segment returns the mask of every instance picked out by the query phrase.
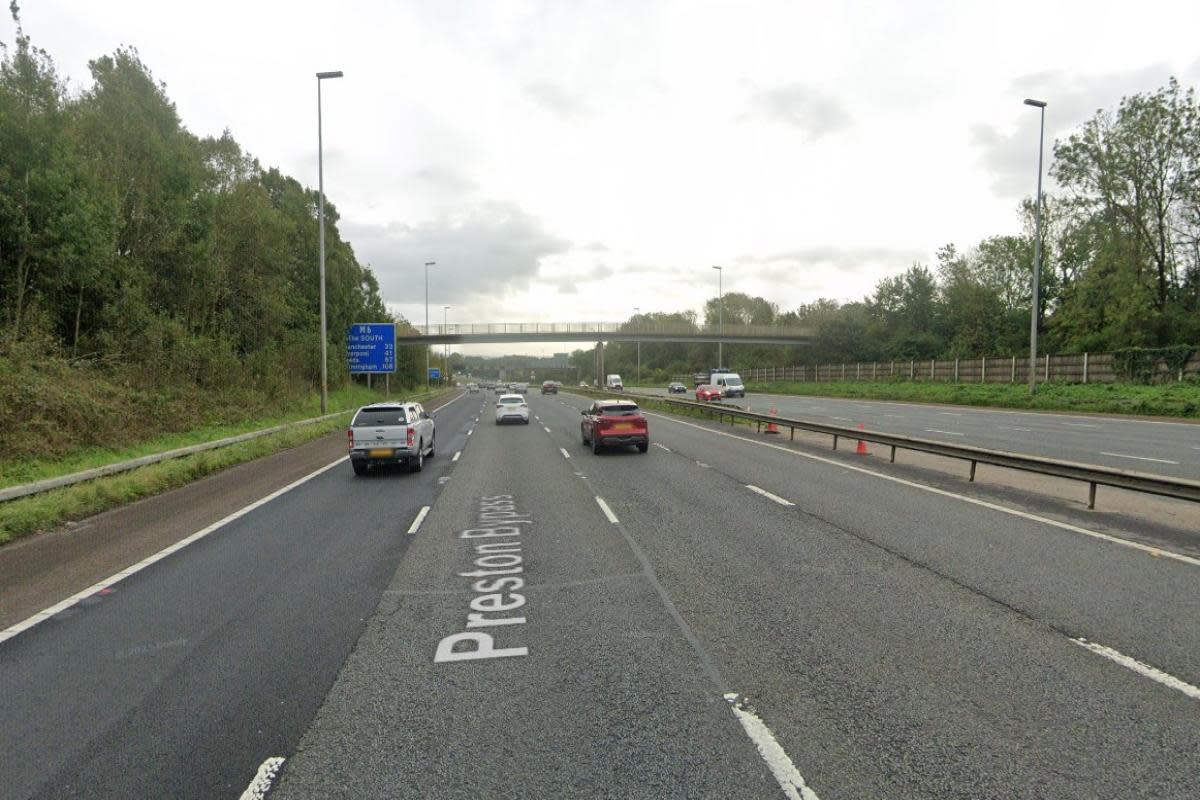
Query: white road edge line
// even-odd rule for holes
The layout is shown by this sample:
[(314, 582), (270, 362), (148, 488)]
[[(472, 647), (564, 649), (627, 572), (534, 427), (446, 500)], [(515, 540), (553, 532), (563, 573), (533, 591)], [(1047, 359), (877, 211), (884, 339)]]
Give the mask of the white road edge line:
[(783, 506), (794, 506), (795, 504), (781, 497), (759, 487), (754, 485), (745, 485), (746, 488)]
[(1104, 657), (1141, 675), (1173, 689), (1177, 690), (1193, 699), (1200, 700), (1200, 688), (1190, 684), (1167, 673), (1106, 646), (1081, 638), (1073, 638), (1073, 642), (1086, 649)]
[(462, 452), (463, 451), (457, 451), (452, 458), (452, 462), (457, 462), (461, 456)]
[(240, 800), (261, 800), (266, 796), (286, 759), (282, 757), (272, 757), (265, 760), (259, 768), (254, 778), (244, 792), (240, 795)]
[(428, 514), (431, 508), (432, 507), (427, 505), (422, 507), (408, 529), (406, 534), (414, 535), (418, 532), (424, 520)]
[(1175, 465), (1180, 463), (1177, 461), (1132, 455), (1107, 452), (1103, 452), (1099, 453), (1106, 456), (1139, 460), (1160, 463)]
[(348, 456), (344, 456), (253, 502), (200, 530), (71, 596), (3, 630), (0, 634), (0, 643), (9, 639), (91, 596), (101, 589), (111, 586), (204, 537), (340, 464), (348, 460)]
[(926, 432), (930, 432), (942, 434), (947, 435), (959, 436), (963, 436), (966, 434), (959, 432), (952, 432), (943, 430), (933, 429), (925, 429)]
[(851, 471), (862, 473), (880, 479), (939, 495), (957, 499), (963, 502), (1058, 528), (1113, 544), (1147, 553), (1152, 556), (1166, 558), (1200, 568), (1200, 559), (1083, 528), (1075, 525), (1015, 509), (893, 476), (771, 443), (754, 440), (651, 412), (646, 415), (740, 441), (747, 444), (769, 448)]
[(743, 729), (752, 742), (786, 796), (790, 800), (819, 800), (818, 796), (807, 784), (786, 752), (760, 717), (751, 710), (738, 702), (739, 696), (735, 693), (729, 693), (724, 696)]
[(610, 523), (617, 524), (619, 521), (604, 499), (599, 496), (595, 496), (595, 500)]
[(563, 448), (559, 447), (560, 451), (564, 458), (569, 459), (570, 457), (569, 453)]

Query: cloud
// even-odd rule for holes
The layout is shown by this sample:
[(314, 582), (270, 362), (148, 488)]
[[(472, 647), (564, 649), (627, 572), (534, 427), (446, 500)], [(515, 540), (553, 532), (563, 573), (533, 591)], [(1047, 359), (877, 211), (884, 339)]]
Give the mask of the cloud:
[(588, 105), (577, 96), (570, 93), (562, 86), (547, 82), (535, 82), (524, 85), (524, 91), (533, 103), (542, 109), (565, 119), (574, 119), (587, 116), (591, 113)]
[(394, 222), (383, 225), (357, 224), (347, 220), (341, 223), (343, 234), (352, 244), (360, 261), (371, 264), (388, 303), (407, 304), (424, 303), (423, 263), (429, 261), (437, 262), (430, 270), (431, 297), (439, 303), (463, 303), (475, 297), (489, 296), (498, 301), (503, 295), (525, 287), (534, 279), (544, 258), (570, 250), (571, 243), (548, 232), (541, 221), (512, 203), (491, 202), (474, 206), (464, 213), (442, 217), (417, 224)]
[(453, 194), (463, 194), (471, 192), (478, 187), (476, 183), (452, 168), (438, 165), (431, 165), (418, 169), (412, 173), (412, 178), (433, 190)]
[(797, 127), (808, 141), (815, 141), (827, 134), (850, 127), (853, 119), (836, 98), (800, 83), (794, 83), (755, 93), (750, 100), (751, 111), (747, 116), (760, 118), (773, 122)]
[(980, 123), (971, 127), (972, 142), (979, 151), (979, 162), (992, 176), (992, 190), (997, 196), (1008, 197), (1032, 196), (1036, 189), (1036, 163), (1038, 140), (1039, 116), (1036, 109), (1019, 106), (1024, 97), (1047, 101), (1045, 170), (1048, 175), (1055, 140), (1065, 138), (1074, 129), (1092, 117), (1099, 109), (1114, 109), (1124, 96), (1155, 90), (1164, 85), (1172, 73), (1171, 65), (1161, 62), (1132, 71), (1100, 75), (1076, 75), (1057, 70), (1029, 74), (1016, 78), (1011, 85), (1012, 105), (1020, 114), (1015, 128), (1006, 131), (999, 126)]

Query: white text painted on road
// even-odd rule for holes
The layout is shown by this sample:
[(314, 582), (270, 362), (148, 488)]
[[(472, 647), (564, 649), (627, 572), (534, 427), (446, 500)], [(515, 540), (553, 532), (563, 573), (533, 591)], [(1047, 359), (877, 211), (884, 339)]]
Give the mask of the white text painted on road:
[[(473, 578), (472, 590), (479, 594), (470, 601), (465, 631), (444, 637), (438, 644), (435, 652), (434, 663), (439, 663), (524, 656), (528, 654), (528, 647), (522, 646), (497, 648), (493, 635), (469, 629), (503, 627), (526, 624), (526, 616), (513, 616), (509, 613), (526, 605), (525, 595), (517, 593), (525, 584), (521, 541), (521, 525), (531, 525), (532, 517), (518, 510), (512, 495), (483, 496), (480, 501), (477, 527), (461, 531), (458, 538), (474, 543), (474, 571), (457, 573), (460, 577)], [(461, 643), (467, 644), (466, 649), (455, 649)]]

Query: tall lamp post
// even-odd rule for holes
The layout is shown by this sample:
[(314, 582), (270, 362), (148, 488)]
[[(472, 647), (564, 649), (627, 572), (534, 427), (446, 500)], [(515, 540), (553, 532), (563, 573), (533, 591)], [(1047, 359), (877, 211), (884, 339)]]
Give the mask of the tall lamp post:
[[(640, 376), (640, 337), (637, 341), (637, 363), (636, 380), (638, 385), (641, 385)], [(640, 307), (634, 307), (635, 317), (640, 314)]]
[[(442, 377), (444, 383), (448, 378), (448, 368), (449, 342), (444, 343), (444, 351)], [(452, 307), (449, 305), (443, 305), (443, 312), (444, 316), (443, 323), (443, 335), (448, 335), (447, 315), (448, 309)]]
[(723, 353), (723, 269), (720, 265), (711, 267), (718, 271), (719, 283), (719, 329), (718, 352), (718, 361), (717, 368), (724, 368)]
[[(435, 261), (424, 262), (425, 272), (425, 335), (429, 336), (428, 282), (428, 275), (429, 267), (437, 265)], [(429, 346), (426, 344), (426, 389), (429, 390), (429, 381), (430, 355)]]
[(1024, 99), (1025, 104), (1039, 109), (1040, 117), (1037, 192), (1035, 211), (1035, 241), (1032, 279), (1030, 345), (1028, 383), (1030, 395), (1036, 392), (1037, 339), (1040, 316), (1040, 293), (1041, 230), (1042, 184), (1044, 129), (1044, 121), (1046, 102), (1034, 99)]
[(325, 256), (324, 192), (323, 187), (323, 142), (321, 96), (321, 80), (343, 77), (343, 71), (316, 72), (318, 87), (318, 153), (319, 175), (319, 252), (321, 365), (321, 413), (326, 415), (328, 406), (327, 373), (327, 327), (326, 304)]

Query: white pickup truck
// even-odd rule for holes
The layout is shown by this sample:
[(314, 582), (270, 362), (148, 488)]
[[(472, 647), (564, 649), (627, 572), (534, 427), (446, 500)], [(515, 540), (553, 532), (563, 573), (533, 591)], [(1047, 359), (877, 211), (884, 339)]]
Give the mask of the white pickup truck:
[(410, 402), (373, 404), (360, 408), (354, 417), (348, 430), (349, 456), (355, 475), (364, 475), (373, 466), (400, 464), (415, 472), (423, 469), (424, 459), (435, 455), (435, 424), (433, 418), (419, 403)]

